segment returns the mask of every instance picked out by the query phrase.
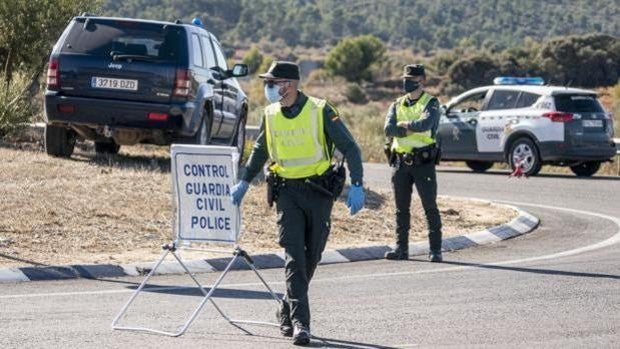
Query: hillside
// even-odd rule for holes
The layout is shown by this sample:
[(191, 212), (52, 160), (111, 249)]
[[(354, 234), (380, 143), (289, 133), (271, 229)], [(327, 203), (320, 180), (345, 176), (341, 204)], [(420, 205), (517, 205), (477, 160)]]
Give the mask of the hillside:
[(527, 36), (538, 41), (557, 36), (598, 33), (620, 36), (620, 4), (614, 0), (556, 0), (548, 1), (526, 0), (519, 1), (503, 0), (399, 0), (164, 0), (104, 0), (103, 14), (116, 16), (171, 20), (179, 18), (189, 21), (193, 16), (201, 17), (208, 28), (216, 34), (234, 42), (238, 45), (258, 42), (262, 40), (275, 41), (279, 39), (290, 46), (320, 47), (334, 43), (342, 37), (368, 34), (372, 34), (395, 46), (411, 48), (421, 52), (458, 46), (473, 46), (498, 49), (520, 45)]

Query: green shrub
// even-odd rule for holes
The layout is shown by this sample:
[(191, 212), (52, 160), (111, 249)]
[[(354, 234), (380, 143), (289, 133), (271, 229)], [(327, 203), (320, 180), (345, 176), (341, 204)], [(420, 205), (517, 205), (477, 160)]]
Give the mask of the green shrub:
[(352, 103), (359, 104), (366, 102), (366, 96), (362, 88), (356, 83), (348, 83), (345, 90), (345, 95), (348, 101)]
[(381, 62), (384, 58), (386, 49), (382, 41), (376, 37), (371, 35), (363, 35), (365, 36), (350, 37), (342, 40), (328, 54), (325, 64), (326, 69), (330, 74), (342, 76), (349, 81), (353, 81), (358, 82), (362, 80), (371, 80), (371, 67)]
[(262, 58), (262, 62), (260, 66), (258, 67), (257, 72), (262, 74), (263, 73), (267, 72), (273, 61), (276, 61), (277, 59), (271, 56), (265, 56)]
[(248, 65), (249, 71), (250, 74), (254, 74), (261, 66), (263, 62), (263, 56), (260, 52), (257, 45), (253, 45), (249, 51), (247, 52), (242, 61), (244, 64)]
[(2, 137), (11, 131), (23, 126), (31, 120), (38, 111), (35, 105), (28, 94), (26, 89), (30, 81), (22, 74), (14, 74), (11, 83), (7, 85), (4, 79), (4, 76), (0, 76), (0, 137)]

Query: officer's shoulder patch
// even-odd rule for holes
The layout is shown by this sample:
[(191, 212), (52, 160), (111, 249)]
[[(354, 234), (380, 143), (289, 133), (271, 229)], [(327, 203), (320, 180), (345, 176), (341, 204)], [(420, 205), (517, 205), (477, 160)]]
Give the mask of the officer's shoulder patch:
[(331, 117), (331, 121), (334, 122), (340, 120), (340, 114), (336, 107), (328, 101), (326, 101), (326, 106), (330, 108), (333, 114)]

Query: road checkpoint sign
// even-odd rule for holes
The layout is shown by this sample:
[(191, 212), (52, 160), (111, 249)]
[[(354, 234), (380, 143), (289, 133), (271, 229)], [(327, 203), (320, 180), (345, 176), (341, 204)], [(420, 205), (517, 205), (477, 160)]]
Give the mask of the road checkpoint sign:
[[(245, 331), (239, 324), (259, 325), (279, 327), (279, 324), (262, 321), (233, 319), (229, 317), (213, 298), (214, 293), (238, 259), (242, 260), (255, 274), (273, 299), (275, 308), (279, 308), (281, 300), (257, 270), (250, 255), (236, 243), (240, 235), (241, 220), (239, 207), (232, 204), (230, 192), (237, 176), (237, 170), (239, 155), (236, 147), (216, 146), (197, 146), (172, 144), (171, 149), (171, 167), (173, 194), (173, 202), (175, 206), (175, 214), (174, 229), (177, 237), (172, 243), (162, 246), (163, 252), (150, 271), (111, 323), (114, 330), (138, 331), (175, 337), (183, 335), (209, 301), (217, 312), (232, 325)], [(162, 330), (149, 327), (121, 325), (119, 324), (134, 301), (163, 262), (170, 253), (199, 289), (204, 297), (182, 326), (173, 331)], [(210, 288), (204, 288), (178, 254), (182, 250), (188, 250), (223, 253), (229, 254), (231, 251), (214, 250), (192, 247), (188, 244), (178, 243), (184, 241), (211, 242), (234, 244), (232, 257), (220, 275)]]
[(219, 146), (204, 146), (173, 144), (171, 148), (171, 165), (173, 193), (173, 201), (175, 208), (174, 232), (178, 240), (229, 243), (235, 243), (239, 237), (241, 222), (241, 217), (239, 207), (232, 204), (230, 193), (237, 177), (239, 153), (235, 147)]

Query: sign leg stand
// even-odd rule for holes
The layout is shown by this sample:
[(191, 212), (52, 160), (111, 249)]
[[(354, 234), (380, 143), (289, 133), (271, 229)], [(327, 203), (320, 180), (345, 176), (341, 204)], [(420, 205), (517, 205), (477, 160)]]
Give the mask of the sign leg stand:
[[(161, 256), (152, 269), (115, 318), (112, 323), (112, 328), (116, 330), (138, 331), (176, 337), (180, 336), (185, 333), (201, 311), (206, 303), (210, 301), (221, 316), (232, 325), (244, 331), (249, 334), (249, 332), (237, 324), (248, 324), (279, 327), (279, 324), (273, 323), (256, 321), (231, 319), (224, 312), (215, 302), (212, 297), (214, 293), (230, 270), (238, 258), (243, 258), (244, 261), (257, 276), (269, 292), (271, 296), (278, 305), (280, 304), (280, 299), (260, 274), (256, 268), (252, 259), (244, 250), (236, 246), (233, 253), (234, 256), (209, 290), (208, 292), (205, 289), (190, 271), (176, 252), (177, 248), (175, 242), (163, 246), (164, 251)], [(204, 297), (201, 302), (194, 310), (183, 326), (176, 332), (172, 332), (143, 327), (120, 326), (118, 323), (125, 314), (130, 306), (155, 272), (170, 252), (202, 292)]]

